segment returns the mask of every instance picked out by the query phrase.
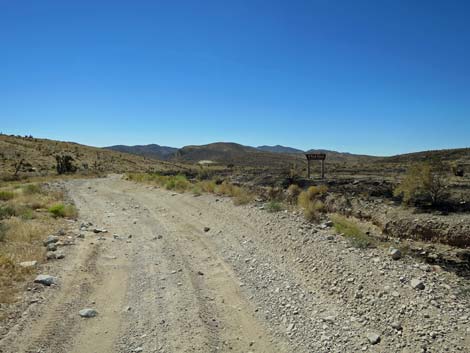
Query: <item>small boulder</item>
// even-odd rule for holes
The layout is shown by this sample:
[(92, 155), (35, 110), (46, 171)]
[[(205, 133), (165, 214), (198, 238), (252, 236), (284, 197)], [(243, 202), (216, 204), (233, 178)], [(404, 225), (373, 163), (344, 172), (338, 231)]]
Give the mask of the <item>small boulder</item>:
[(65, 256), (64, 252), (61, 251), (57, 251), (56, 254), (56, 259), (61, 259), (65, 258)]
[(417, 279), (412, 279), (410, 283), (411, 287), (418, 290), (424, 290), (425, 286), (423, 282), (421, 280)]
[(53, 260), (57, 258), (57, 256), (55, 252), (52, 252), (50, 251), (46, 253), (46, 259), (49, 260)]
[(369, 341), (372, 345), (374, 345), (380, 342), (380, 335), (376, 333), (372, 332), (368, 332), (366, 336)]
[(48, 246), (49, 244), (53, 244), (58, 242), (59, 241), (59, 237), (58, 236), (50, 235), (43, 241), (44, 246)]
[(86, 318), (90, 318), (94, 317), (98, 315), (98, 313), (95, 309), (91, 308), (86, 308), (81, 310), (80, 309), (79, 314), (80, 316)]
[(50, 251), (55, 251), (57, 250), (57, 246), (56, 243), (49, 243), (47, 246), (47, 251), (52, 252)]
[(49, 286), (57, 283), (57, 278), (49, 275), (38, 275), (33, 282), (42, 284), (46, 286)]
[(400, 250), (395, 248), (391, 248), (389, 252), (390, 257), (394, 260), (399, 260), (402, 256), (402, 254)]
[(209, 232), (210, 231), (210, 227), (207, 227), (207, 226), (203, 228), (204, 232)]

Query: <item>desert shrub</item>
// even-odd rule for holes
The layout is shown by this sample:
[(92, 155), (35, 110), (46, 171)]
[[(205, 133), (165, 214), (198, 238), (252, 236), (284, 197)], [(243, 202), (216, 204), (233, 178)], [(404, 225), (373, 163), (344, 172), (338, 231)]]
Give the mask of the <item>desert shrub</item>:
[(215, 193), (231, 197), (233, 197), (233, 201), (235, 205), (239, 205), (246, 204), (250, 202), (254, 199), (254, 195), (248, 190), (242, 187), (237, 186), (225, 181), (218, 185), (217, 185), (215, 189)]
[(302, 191), (298, 196), (298, 204), (303, 210), (305, 218), (310, 221), (318, 221), (321, 213), (325, 211), (325, 207), (321, 199), (325, 195), (327, 191), (326, 186), (310, 186), (306, 191)]
[(201, 169), (198, 172), (196, 177), (198, 181), (208, 180), (212, 178), (214, 174), (213, 171), (206, 169), (204, 169), (201, 165)]
[(72, 218), (76, 216), (77, 212), (74, 206), (72, 205), (65, 205), (61, 203), (59, 203), (50, 207), (48, 210), (55, 218), (62, 217)]
[(282, 189), (277, 187), (268, 187), (267, 192), (267, 196), (268, 200), (281, 200), (283, 197)]
[(15, 197), (15, 193), (13, 191), (1, 190), (0, 193), (0, 200), (5, 201), (6, 201), (13, 199)]
[(242, 205), (250, 203), (254, 199), (254, 195), (245, 189), (241, 188), (237, 188), (236, 191), (234, 195), (233, 202), (236, 205)]
[(73, 165), (74, 158), (72, 156), (68, 155), (57, 155), (56, 157), (55, 155), (56, 161), (56, 169), (58, 174), (74, 173), (77, 169), (77, 167)]
[(360, 229), (360, 227), (354, 222), (342, 216), (336, 215), (331, 217), (333, 224), (336, 231), (341, 234), (349, 240), (352, 246), (359, 248), (368, 248), (374, 244), (373, 239)]
[(191, 184), (184, 175), (178, 175), (176, 176), (171, 176), (164, 178), (158, 178), (156, 179), (157, 183), (163, 183), (164, 181), (164, 187), (169, 190), (173, 190), (180, 191), (182, 192), (187, 190), (190, 186)]
[(206, 180), (198, 183), (198, 184), (203, 191), (206, 192), (210, 193), (214, 193), (217, 186), (214, 180)]
[(7, 229), (8, 231), (8, 226), (4, 223), (0, 222), (0, 242), (2, 242), (5, 240)]
[(428, 163), (421, 163), (410, 167), (402, 181), (394, 190), (394, 196), (402, 198), (403, 203), (410, 205), (416, 203), (420, 200), (431, 202), (432, 205), (436, 205), (443, 201), (446, 197), (446, 182), (445, 184), (443, 169), (436, 165), (432, 165)]
[(286, 194), (287, 202), (293, 204), (297, 202), (298, 197), (302, 190), (301, 189), (298, 185), (294, 184), (291, 184), (288, 188)]
[(26, 206), (20, 206), (22, 207), (18, 207), (16, 211), (17, 216), (24, 220), (29, 220), (34, 218), (34, 213), (32, 209)]
[(463, 177), (465, 173), (464, 170), (463, 166), (456, 163), (455, 163), (451, 165), (451, 170), (454, 175), (454, 176)]
[(309, 221), (312, 222), (320, 221), (319, 220), (322, 212), (323, 213), (325, 209), (323, 202), (318, 200), (314, 200), (314, 201), (309, 202), (303, 210), (304, 217)]
[(276, 201), (271, 201), (266, 204), (266, 209), (267, 211), (272, 213), (277, 212), (279, 212), (283, 210), (282, 204), (280, 202)]
[(7, 205), (2, 205), (4, 206), (0, 206), (0, 220), (9, 218), (16, 215), (16, 211), (14, 207)]
[(37, 184), (28, 184), (23, 186), (22, 185), (23, 192), (28, 195), (30, 195), (37, 194), (42, 192), (41, 187)]
[(200, 196), (202, 194), (202, 190), (200, 186), (198, 185), (194, 185), (191, 190), (192, 193), (196, 196)]

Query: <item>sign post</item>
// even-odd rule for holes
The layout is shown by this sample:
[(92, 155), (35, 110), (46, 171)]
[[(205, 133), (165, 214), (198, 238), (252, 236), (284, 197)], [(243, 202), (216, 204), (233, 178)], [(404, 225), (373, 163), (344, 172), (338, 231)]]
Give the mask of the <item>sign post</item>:
[(307, 165), (307, 177), (309, 180), (311, 176), (311, 172), (310, 163), (312, 160), (320, 160), (321, 162), (321, 178), (324, 179), (324, 162), (326, 158), (326, 154), (324, 153), (309, 153), (305, 154), (306, 157), (308, 162)]

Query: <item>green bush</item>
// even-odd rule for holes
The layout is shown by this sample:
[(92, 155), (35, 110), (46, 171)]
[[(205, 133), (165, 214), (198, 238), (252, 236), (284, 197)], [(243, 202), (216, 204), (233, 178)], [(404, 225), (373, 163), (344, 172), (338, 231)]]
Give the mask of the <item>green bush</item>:
[(55, 218), (60, 217), (64, 217), (71, 218), (76, 216), (77, 212), (74, 206), (72, 205), (65, 205), (61, 203), (51, 206), (48, 210)]
[(3, 242), (5, 239), (8, 228), (9, 227), (5, 224), (0, 222), (0, 242)]
[(34, 214), (32, 209), (28, 207), (24, 206), (26, 207), (20, 207), (17, 211), (17, 216), (18, 216), (24, 220), (29, 220), (34, 218)]
[(5, 201), (7, 201), (13, 199), (15, 197), (15, 193), (11, 191), (2, 190), (1, 192), (0, 190), (0, 200)]
[(4, 206), (0, 206), (0, 220), (9, 218), (13, 216), (16, 216), (16, 209), (10, 206), (6, 205)]
[(336, 215), (331, 217), (335, 230), (339, 233), (346, 237), (350, 242), (352, 246), (359, 248), (366, 248), (371, 247), (374, 243), (373, 239), (363, 232), (356, 223), (342, 216)]
[(192, 193), (196, 196), (200, 196), (202, 194), (202, 190), (200, 186), (198, 185), (194, 185), (192, 188)]
[(437, 164), (432, 165), (429, 163), (421, 163), (410, 167), (405, 176), (398, 186), (394, 189), (394, 196), (402, 198), (403, 203), (408, 205), (417, 203), (421, 199), (429, 202), (433, 205), (436, 205), (443, 201), (447, 196), (445, 179), (444, 178), (443, 167)]
[(276, 201), (271, 201), (266, 204), (266, 209), (267, 211), (272, 213), (279, 212), (283, 210), (283, 207), (281, 203)]
[(27, 194), (31, 195), (32, 194), (37, 194), (42, 192), (41, 187), (37, 184), (27, 184), (22, 187), (24, 193)]

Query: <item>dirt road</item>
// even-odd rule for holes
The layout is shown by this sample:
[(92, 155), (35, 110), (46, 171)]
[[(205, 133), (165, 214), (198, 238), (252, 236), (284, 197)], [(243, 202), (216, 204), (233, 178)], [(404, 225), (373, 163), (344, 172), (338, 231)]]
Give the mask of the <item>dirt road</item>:
[[(67, 181), (66, 186), (80, 213), (80, 223), (70, 225), (78, 231), (81, 221), (92, 223), (69, 251), (65, 260), (51, 265), (45, 269), (59, 278), (58, 285), (38, 290), (39, 299), (24, 316), (23, 320), (0, 341), (0, 352), (60, 352), (87, 353), (126, 352), (356, 352), (361, 350), (375, 352), (469, 352), (469, 311), (466, 299), (452, 295), (461, 281), (452, 274), (438, 273), (409, 262), (391, 260), (378, 249), (368, 250), (354, 249), (329, 231), (302, 222), (299, 216), (285, 213), (270, 214), (253, 206), (234, 207), (230, 200), (208, 195), (196, 197), (131, 183), (115, 176), (101, 179)], [(82, 308), (95, 308), (99, 316), (86, 319), (77, 315)], [(409, 279), (421, 278), (427, 286), (422, 292), (410, 287)], [(105, 228), (107, 233), (94, 233), (92, 228)]]

